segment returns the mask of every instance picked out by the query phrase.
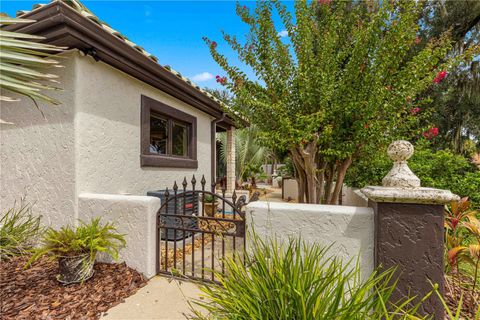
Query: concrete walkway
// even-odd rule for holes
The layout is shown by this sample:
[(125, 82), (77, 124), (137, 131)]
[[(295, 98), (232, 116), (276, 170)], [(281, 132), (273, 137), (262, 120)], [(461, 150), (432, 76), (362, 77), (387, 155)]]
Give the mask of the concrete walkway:
[[(129, 297), (122, 303), (108, 310), (100, 319), (121, 320), (147, 319), (152, 320), (160, 319), (165, 320), (189, 319), (193, 314), (187, 301), (190, 299), (199, 299), (201, 292), (195, 283), (158, 276), (149, 280), (149, 282), (135, 294)], [(198, 306), (192, 304), (197, 310)]]

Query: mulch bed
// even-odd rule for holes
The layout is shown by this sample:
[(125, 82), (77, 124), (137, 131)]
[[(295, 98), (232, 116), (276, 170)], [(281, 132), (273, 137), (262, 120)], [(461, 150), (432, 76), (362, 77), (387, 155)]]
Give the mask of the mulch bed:
[(41, 259), (28, 269), (24, 270), (24, 266), (29, 257), (17, 257), (8, 261), (0, 261), (0, 319), (98, 319), (103, 312), (120, 303), (127, 297), (133, 294), (146, 283), (146, 279), (136, 271), (128, 267), (124, 263), (116, 264), (97, 263), (94, 268), (95, 272), (94, 276), (82, 284), (62, 285), (56, 280), (58, 266), (57, 262), (46, 259)]
[(474, 294), (471, 289), (466, 286), (466, 284), (470, 285), (472, 279), (463, 275), (456, 274), (454, 277), (450, 276), (445, 277), (445, 301), (454, 315), (457, 310), (460, 301), (460, 297), (462, 297), (462, 315), (467, 319), (473, 319), (480, 305), (480, 290), (476, 289)]

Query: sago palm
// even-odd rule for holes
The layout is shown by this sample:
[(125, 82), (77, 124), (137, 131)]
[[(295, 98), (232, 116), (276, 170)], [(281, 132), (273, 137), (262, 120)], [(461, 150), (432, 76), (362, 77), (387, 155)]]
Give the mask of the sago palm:
[(0, 15), (0, 88), (3, 92), (0, 96), (0, 101), (8, 101), (12, 102), (21, 100), (19, 98), (11, 95), (11, 93), (27, 97), (33, 100), (37, 107), (36, 99), (41, 100), (54, 104), (59, 104), (56, 100), (43, 93), (42, 90), (52, 90), (59, 89), (47, 83), (56, 83), (57, 76), (44, 71), (49, 67), (58, 66), (58, 61), (52, 59), (52, 54), (60, 52), (64, 49), (62, 48), (38, 42), (44, 38), (39, 36), (3, 30), (5, 26), (16, 24), (28, 24), (36, 21), (26, 19), (14, 18), (3, 15)]

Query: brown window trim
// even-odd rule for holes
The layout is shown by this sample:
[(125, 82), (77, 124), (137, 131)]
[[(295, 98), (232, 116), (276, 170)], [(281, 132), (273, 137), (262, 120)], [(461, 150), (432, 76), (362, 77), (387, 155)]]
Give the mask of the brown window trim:
[[(141, 97), (141, 151), (140, 158), (142, 167), (160, 167), (183, 168), (198, 168), (197, 153), (197, 119), (193, 116), (169, 106), (163, 103), (143, 95)], [(188, 157), (149, 154), (150, 136), (150, 118), (151, 112), (179, 122), (186, 123), (188, 127), (188, 147), (187, 151)]]

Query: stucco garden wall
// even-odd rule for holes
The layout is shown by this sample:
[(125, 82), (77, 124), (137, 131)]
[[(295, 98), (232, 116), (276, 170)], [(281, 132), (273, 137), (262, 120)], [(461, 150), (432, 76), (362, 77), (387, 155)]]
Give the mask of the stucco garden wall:
[(2, 212), (13, 206), (14, 202), (25, 195), (28, 202), (35, 202), (34, 212), (43, 215), (43, 223), (56, 227), (73, 222), (76, 208), (75, 189), (75, 165), (74, 158), (75, 150), (74, 127), (75, 91), (73, 90), (75, 81), (75, 60), (69, 59), (77, 53), (67, 52), (62, 55), (61, 63), (64, 68), (52, 68), (48, 71), (59, 76), (59, 83), (55, 85), (63, 91), (52, 91), (48, 93), (62, 103), (57, 106), (38, 101), (41, 113), (30, 99), (21, 96), (19, 102), (9, 102), (1, 101), (0, 106), (0, 118), (14, 124), (0, 124), (0, 206)]
[[(125, 261), (127, 265), (142, 273), (149, 278), (155, 275), (156, 225), (155, 221), (156, 215), (160, 207), (160, 199), (154, 197), (142, 196), (108, 195), (110, 194), (81, 194), (79, 197), (79, 218), (88, 222), (91, 218), (100, 217), (103, 223), (108, 222), (114, 223), (119, 233), (125, 234), (126, 243), (126, 247), (120, 251), (119, 257), (119, 261)], [(110, 257), (100, 255), (97, 260), (108, 262), (113, 261)]]
[[(176, 99), (101, 62), (95, 62), (92, 58), (77, 55), (77, 103), (78, 109), (75, 121), (77, 146), (76, 161), (77, 165), (76, 170), (78, 192), (107, 193), (126, 193), (138, 195), (145, 195), (147, 191), (172, 187), (174, 180), (181, 181), (185, 175), (190, 180), (195, 173), (199, 182), (203, 173), (207, 181), (211, 181), (210, 174), (211, 169), (210, 128), (212, 117)], [(197, 149), (198, 169), (189, 169), (140, 167), (140, 132), (141, 98), (142, 94), (197, 117)]]
[(276, 237), (284, 240), (291, 236), (297, 236), (301, 235), (302, 239), (308, 243), (318, 243), (324, 246), (332, 245), (330, 253), (347, 261), (351, 259), (358, 259), (363, 277), (367, 277), (374, 270), (374, 216), (373, 209), (369, 208), (342, 206), (285, 203), (277, 202), (259, 202), (248, 203), (246, 217), (249, 230), (254, 230), (256, 234), (265, 237)]

